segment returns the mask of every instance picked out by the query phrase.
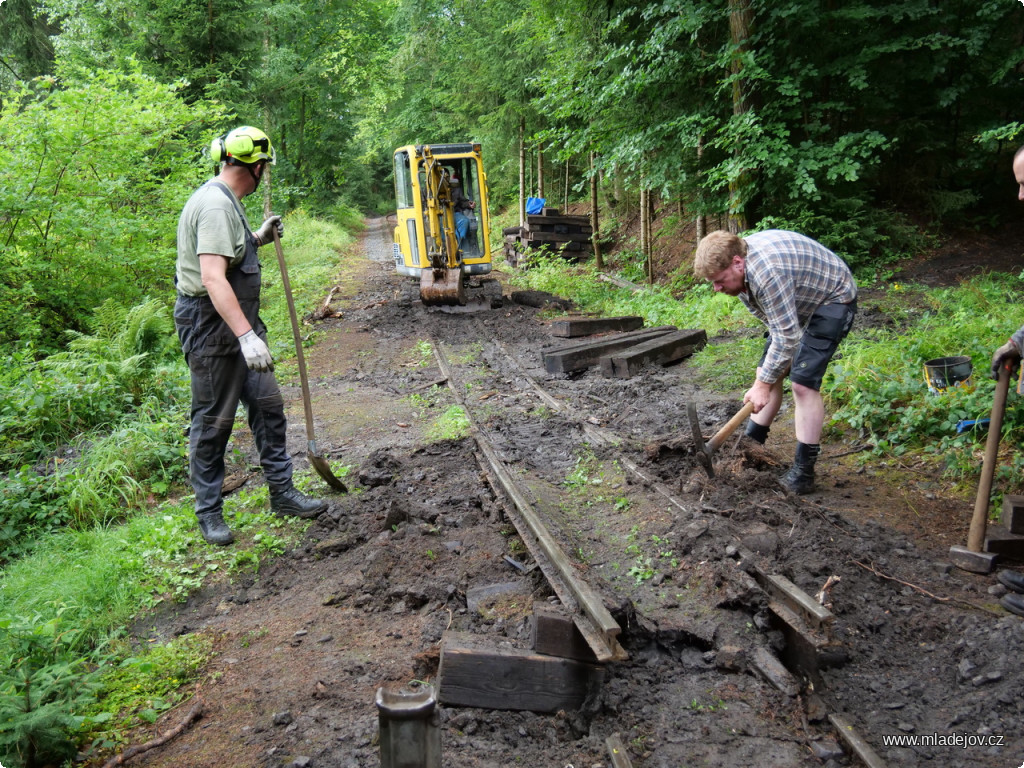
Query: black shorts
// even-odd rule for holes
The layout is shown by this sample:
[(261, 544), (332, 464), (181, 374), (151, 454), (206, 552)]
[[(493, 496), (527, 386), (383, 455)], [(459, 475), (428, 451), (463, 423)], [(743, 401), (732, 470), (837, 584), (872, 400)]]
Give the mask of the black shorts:
[[(858, 308), (856, 300), (847, 304), (829, 304), (819, 307), (810, 318), (794, 354), (789, 376), (792, 381), (817, 391), (819, 390), (827, 367), (842, 340), (848, 335)], [(771, 344), (770, 337), (766, 342), (759, 366), (763, 365)]]

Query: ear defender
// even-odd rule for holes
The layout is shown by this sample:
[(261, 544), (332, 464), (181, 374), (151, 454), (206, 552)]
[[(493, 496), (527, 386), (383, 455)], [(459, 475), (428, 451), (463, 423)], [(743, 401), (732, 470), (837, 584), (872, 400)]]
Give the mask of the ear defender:
[(214, 163), (218, 164), (222, 162), (226, 159), (227, 152), (225, 146), (226, 134), (212, 140), (210, 147), (210, 156)]
[(247, 157), (252, 155), (255, 150), (255, 143), (250, 135), (233, 132), (225, 136), (225, 148), (228, 155), (236, 157)]
[[(260, 130), (249, 127), (242, 127), (214, 139), (210, 146), (210, 158), (217, 164), (224, 162), (250, 164), (263, 160), (274, 162), (274, 153), (269, 140)], [(256, 135), (255, 139), (250, 132)]]

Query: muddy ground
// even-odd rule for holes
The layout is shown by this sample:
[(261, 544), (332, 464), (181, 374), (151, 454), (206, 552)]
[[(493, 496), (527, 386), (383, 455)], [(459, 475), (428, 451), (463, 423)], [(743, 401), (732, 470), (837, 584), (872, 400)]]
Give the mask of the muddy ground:
[[(866, 462), (855, 437), (830, 439), (820, 463), (820, 490), (806, 497), (787, 496), (774, 482), (792, 452), (791, 412), (783, 411), (765, 449), (733, 439), (722, 448), (713, 481), (695, 463), (685, 404), (696, 401), (705, 436), (713, 433), (741, 403), (706, 391), (686, 362), (625, 380), (603, 378), (596, 369), (570, 376), (545, 373), (540, 353), (565, 342), (550, 336), (550, 312), (515, 302), (507, 285), (500, 306), (472, 316), (425, 311), (392, 273), (389, 231), (377, 220), (366, 234), (367, 261), (333, 301), (341, 316), (323, 321), (309, 355), (319, 449), (353, 468), (349, 495), (330, 494), (331, 509), (312, 526), (303, 545), (240, 582), (215, 584), (186, 603), (140, 621), (140, 641), (202, 631), (215, 637), (217, 654), (199, 691), (206, 708), (199, 723), (133, 764), (162, 767), (293, 766), (360, 768), (379, 765), (377, 688), (437, 682), (441, 640), (459, 631), (511, 648), (530, 648), (533, 602), (558, 602), (537, 570), (522, 571), (533, 562), (484, 473), (474, 438), (449, 439), (438, 420), (456, 400), (442, 378), (432, 347), (443, 349), (473, 419), (524, 488), (565, 551), (619, 623), (627, 660), (604, 665), (604, 681), (577, 710), (546, 713), (440, 706), (444, 765), (453, 768), (513, 766), (612, 766), (605, 739), (618, 733), (634, 767), (859, 765), (828, 718), (839, 715), (891, 766), (1019, 766), (1024, 759), (1023, 621), (1001, 610), (994, 578), (958, 571), (949, 564), (948, 547), (965, 541), (972, 503), (923, 468)], [(836, 575), (826, 599), (835, 618), (827, 633), (830, 651), (812, 676), (795, 669), (792, 688), (768, 681), (751, 659), (791, 655), (764, 593), (748, 575), (756, 570), (784, 576), (812, 596)], [(305, 436), (296, 382), (287, 382), (294, 456), (304, 467)], [(936, 736), (943, 746), (887, 747), (883, 736)], [(587, 424), (617, 436), (619, 447), (588, 443)], [(677, 504), (626, 468), (631, 462), (673, 495)], [(531, 379), (565, 405), (558, 411), (539, 398)], [(186, 703), (156, 724), (163, 730), (182, 718)], [(502, 584), (507, 592), (481, 599), (481, 588)]]

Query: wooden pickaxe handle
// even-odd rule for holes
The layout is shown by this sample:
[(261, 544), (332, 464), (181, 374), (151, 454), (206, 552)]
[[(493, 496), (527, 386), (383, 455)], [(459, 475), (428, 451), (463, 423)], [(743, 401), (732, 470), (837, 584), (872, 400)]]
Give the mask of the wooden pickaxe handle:
[(707, 449), (712, 453), (716, 451), (721, 445), (753, 411), (753, 403), (747, 402), (707, 443)]

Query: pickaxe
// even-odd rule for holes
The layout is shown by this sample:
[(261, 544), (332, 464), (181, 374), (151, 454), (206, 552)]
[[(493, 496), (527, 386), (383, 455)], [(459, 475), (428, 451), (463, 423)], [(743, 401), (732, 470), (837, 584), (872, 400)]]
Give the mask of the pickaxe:
[(715, 476), (713, 462), (714, 454), (721, 445), (753, 411), (753, 403), (747, 402), (710, 440), (705, 443), (697, 416), (695, 403), (688, 403), (687, 411), (693, 435), (696, 457), (711, 479)]

